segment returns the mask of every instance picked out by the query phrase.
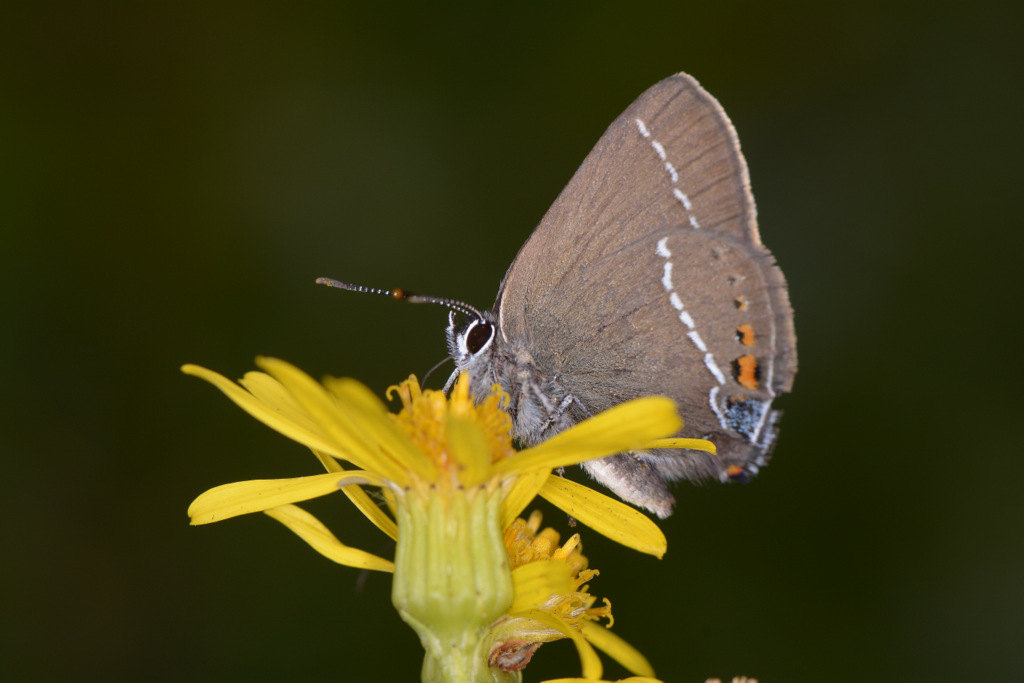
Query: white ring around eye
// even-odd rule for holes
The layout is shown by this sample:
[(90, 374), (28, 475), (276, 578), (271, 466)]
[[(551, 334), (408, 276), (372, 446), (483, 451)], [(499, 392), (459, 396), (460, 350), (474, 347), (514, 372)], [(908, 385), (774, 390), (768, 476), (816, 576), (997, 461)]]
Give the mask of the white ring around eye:
[[(457, 335), (456, 342), (460, 359), (466, 359), (480, 354), (487, 350), (493, 341), (495, 333), (495, 329), (494, 325), (485, 320), (479, 319), (470, 322), (462, 332)], [(468, 347), (468, 339), (478, 325), (486, 325), (489, 329), (489, 335), (486, 342), (477, 350), (473, 353)]]

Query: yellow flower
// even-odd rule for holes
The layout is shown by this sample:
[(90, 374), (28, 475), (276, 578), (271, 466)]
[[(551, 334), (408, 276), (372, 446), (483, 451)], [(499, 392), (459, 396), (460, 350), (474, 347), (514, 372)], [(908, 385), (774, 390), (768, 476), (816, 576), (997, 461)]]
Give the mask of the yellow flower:
[[(682, 424), (670, 399), (649, 397), (623, 404), (576, 426), (535, 447), (516, 452), (509, 436), (511, 421), (500, 405), (506, 398), (499, 390), (478, 403), (469, 394), (467, 378), (460, 378), (450, 396), (438, 391), (421, 391), (414, 377), (391, 389), (402, 401), (402, 410), (395, 416), (363, 385), (351, 379), (327, 378), (320, 384), (287, 362), (263, 357), (256, 362), (266, 372), (250, 372), (237, 384), (200, 366), (184, 365), (183, 371), (212, 383), (256, 419), (313, 450), (328, 473), (300, 478), (238, 482), (217, 487), (199, 496), (188, 509), (192, 524), (203, 524), (253, 512), (264, 512), (294, 531), (320, 553), (341, 564), (395, 573), (392, 598), (403, 619), (418, 632), (427, 652), (422, 680), (518, 680), (487, 671), (486, 635), (494, 622), (523, 602), (510, 572), (510, 557), (502, 534), (536, 495), (542, 496), (584, 524), (625, 545), (660, 558), (667, 548), (663, 534), (645, 515), (596, 491), (551, 474), (552, 469), (632, 449), (662, 446), (658, 438), (677, 432)], [(314, 517), (294, 504), (340, 490), (380, 529), (397, 541), (395, 563), (344, 544)], [(575, 600), (576, 629), (602, 650), (601, 635), (592, 636), (592, 615), (604, 614)], [(529, 618), (542, 623), (548, 617), (570, 623), (565, 614), (531, 608)], [(379, 489), (384, 509), (362, 489), (365, 485)], [(712, 449), (707, 442), (687, 441), (690, 447)]]
[[(489, 662), (505, 671), (518, 671), (525, 667), (542, 643), (569, 637), (576, 646), (583, 666), (584, 680), (595, 680), (601, 677), (602, 666), (593, 647), (601, 649), (631, 672), (649, 680), (655, 680), (652, 667), (637, 650), (607, 629), (613, 624), (610, 603), (605, 599), (603, 606), (595, 607), (596, 598), (589, 593), (588, 582), (600, 573), (588, 567), (588, 559), (583, 555), (579, 533), (575, 534), (559, 547), (559, 533), (549, 527), (539, 532), (541, 513), (534, 510), (528, 521), (518, 517), (504, 532), (513, 577), (514, 599), (505, 616), (491, 627)], [(609, 619), (608, 628), (597, 622), (603, 618)]]
[[(392, 509), (394, 496), (409, 490), (424, 490), (434, 487), (501, 487), (505, 492), (502, 508), (502, 528), (507, 527), (538, 494), (601, 534), (639, 551), (661, 557), (667, 548), (664, 537), (656, 525), (639, 511), (587, 487), (551, 474), (552, 469), (640, 447), (677, 430), (681, 424), (669, 399), (651, 396), (621, 405), (584, 422), (535, 447), (515, 452), (508, 437), (509, 417), (499, 408), (500, 395), (495, 393), (476, 406), (468, 393), (468, 382), (459, 381), (449, 398), (439, 391), (421, 391), (414, 379), (392, 388), (402, 400), (403, 411), (396, 417), (363, 385), (352, 379), (327, 378), (322, 385), (285, 361), (263, 357), (256, 362), (267, 372), (250, 372), (237, 384), (200, 366), (186, 365), (181, 370), (210, 382), (251, 415), (286, 436), (312, 449), (329, 473), (291, 479), (240, 482), (217, 487), (199, 496), (188, 510), (192, 525), (203, 524), (253, 512), (267, 512), (342, 489), (371, 521), (392, 538), (397, 538), (396, 524), (360, 487), (364, 485), (379, 486)], [(331, 559), (354, 567), (389, 570), (388, 562), (345, 547), (302, 515), (278, 512), (273, 515)], [(689, 440), (688, 447), (712, 449), (707, 441)], [(345, 470), (343, 462), (358, 468)]]

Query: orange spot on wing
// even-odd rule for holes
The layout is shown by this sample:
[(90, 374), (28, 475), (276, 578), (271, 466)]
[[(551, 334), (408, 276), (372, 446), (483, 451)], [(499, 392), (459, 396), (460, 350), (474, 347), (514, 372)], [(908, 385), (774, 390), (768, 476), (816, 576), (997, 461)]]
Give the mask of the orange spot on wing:
[(755, 340), (755, 336), (753, 328), (751, 324), (742, 324), (737, 329), (737, 335), (740, 342), (746, 346), (750, 347), (754, 346)]
[(757, 360), (753, 355), (747, 354), (739, 358), (735, 361), (736, 375), (736, 380), (741, 386), (753, 390), (759, 389), (758, 370), (758, 365)]
[(734, 304), (737, 309), (743, 311), (747, 310), (748, 306), (747, 300), (743, 297), (736, 297), (734, 300)]

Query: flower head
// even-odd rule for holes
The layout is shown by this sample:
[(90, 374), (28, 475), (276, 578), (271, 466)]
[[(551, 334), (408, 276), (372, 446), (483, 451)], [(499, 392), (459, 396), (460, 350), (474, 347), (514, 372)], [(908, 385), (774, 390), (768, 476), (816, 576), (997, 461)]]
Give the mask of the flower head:
[[(326, 469), (325, 474), (289, 479), (246, 481), (216, 487), (199, 496), (188, 510), (193, 524), (203, 524), (253, 512), (264, 512), (291, 529), (321, 553), (341, 564), (395, 573), (392, 599), (403, 619), (418, 632), (427, 652), (423, 680), (475, 680), (486, 673), (488, 645), (528, 636), (536, 643), (569, 636), (580, 648), (586, 674), (596, 671), (583, 656), (588, 641), (612, 654), (630, 651), (593, 620), (610, 615), (609, 607), (595, 607), (583, 584), (597, 573), (587, 569), (575, 537), (551, 555), (546, 564), (523, 563), (520, 551), (506, 547), (507, 532), (537, 534), (513, 522), (534, 497), (539, 494), (584, 524), (625, 545), (661, 557), (666, 541), (657, 526), (641, 513), (592, 489), (550, 474), (554, 468), (648, 446), (682, 426), (671, 400), (654, 396), (625, 403), (565, 431), (535, 447), (516, 452), (509, 437), (511, 421), (501, 407), (507, 397), (498, 390), (478, 402), (470, 396), (468, 380), (460, 378), (449, 397), (440, 391), (421, 390), (414, 377), (388, 390), (399, 397), (403, 408), (394, 415), (363, 385), (351, 379), (326, 378), (321, 384), (280, 359), (261, 358), (256, 362), (265, 372), (248, 372), (238, 384), (202, 367), (186, 364), (182, 371), (209, 381), (258, 420), (311, 449)], [(364, 515), (397, 542), (394, 562), (342, 544), (320, 521), (294, 504), (342, 490)], [(514, 577), (532, 576), (567, 587), (556, 600), (552, 591), (541, 600)], [(385, 504), (382, 509), (362, 487), (377, 487)], [(649, 669), (645, 662), (630, 669), (640, 673)], [(552, 560), (561, 565), (551, 574)]]
[[(602, 668), (593, 647), (601, 649), (633, 673), (646, 677), (654, 677), (653, 668), (637, 650), (608, 630), (614, 622), (610, 603), (606, 598), (599, 607), (587, 584), (600, 573), (588, 567), (588, 560), (582, 553), (580, 534), (575, 534), (559, 546), (559, 534), (551, 527), (540, 530), (541, 514), (536, 510), (527, 520), (517, 519), (504, 532), (512, 570), (515, 598), (506, 615), (492, 626), (490, 633), (491, 647), (489, 657), (491, 664), (507, 671), (516, 671), (525, 667), (542, 643), (569, 637), (576, 645), (583, 667), (584, 677), (593, 680), (600, 677)], [(607, 627), (598, 622), (607, 618)]]
[(398, 537), (395, 523), (361, 487), (379, 487), (393, 514), (395, 497), (408, 492), (481, 486), (502, 491), (502, 528), (508, 527), (536, 495), (541, 495), (582, 523), (628, 547), (661, 557), (666, 548), (664, 536), (655, 524), (639, 511), (585, 486), (551, 474), (552, 469), (646, 445), (679, 429), (680, 421), (669, 398), (647, 397), (617, 406), (534, 447), (515, 452), (511, 445), (509, 416), (501, 409), (502, 395), (498, 391), (477, 404), (469, 397), (468, 382), (458, 381), (450, 397), (439, 391), (421, 390), (413, 377), (388, 391), (399, 396), (403, 409), (395, 416), (363, 385), (352, 379), (327, 378), (320, 384), (285, 361), (261, 357), (256, 363), (267, 372), (249, 372), (237, 384), (212, 371), (190, 364), (182, 371), (210, 382), (248, 413), (284, 435), (312, 449), (328, 473), (292, 479), (248, 481), (219, 486), (199, 496), (188, 510), (192, 524), (204, 524), (254, 512), (269, 512), (333, 560), (363, 568), (388, 569), (386, 561), (367, 564), (366, 557), (328, 537), (304, 515), (273, 510), (342, 489), (366, 517), (392, 538)]

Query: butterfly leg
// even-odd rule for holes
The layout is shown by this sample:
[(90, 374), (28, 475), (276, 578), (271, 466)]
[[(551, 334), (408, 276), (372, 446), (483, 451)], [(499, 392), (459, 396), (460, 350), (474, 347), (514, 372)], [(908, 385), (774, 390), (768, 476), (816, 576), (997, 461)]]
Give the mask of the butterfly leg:
[(570, 393), (565, 395), (557, 405), (535, 385), (533, 385), (534, 395), (542, 404), (547, 415), (539, 430), (543, 438), (548, 438), (579, 422), (568, 413), (569, 408), (575, 404), (581, 408), (589, 414), (579, 401)]

